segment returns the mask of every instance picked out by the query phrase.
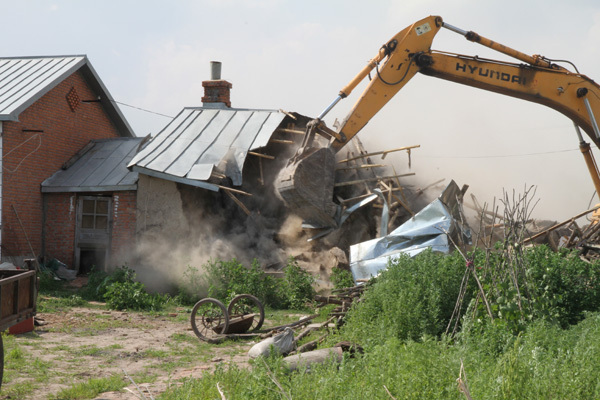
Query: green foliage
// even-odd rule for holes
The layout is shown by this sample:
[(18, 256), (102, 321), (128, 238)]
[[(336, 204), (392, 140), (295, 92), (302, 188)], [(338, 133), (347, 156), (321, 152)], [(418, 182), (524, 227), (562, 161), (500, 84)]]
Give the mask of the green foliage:
[(64, 282), (55, 276), (51, 269), (46, 268), (42, 267), (37, 275), (39, 279), (39, 291), (45, 293), (51, 293), (58, 292), (64, 289)]
[(253, 260), (251, 265), (248, 269), (235, 258), (229, 261), (220, 260), (208, 262), (204, 267), (207, 272), (206, 278), (209, 283), (209, 297), (217, 298), (227, 304), (232, 298), (239, 294), (251, 294), (257, 297), (261, 302), (269, 304), (273, 302), (273, 296), (275, 285), (274, 279), (264, 274), (257, 260)]
[[(564, 328), (581, 320), (585, 312), (600, 310), (600, 263), (586, 263), (578, 257), (577, 251), (563, 251), (555, 253), (545, 246), (535, 246), (524, 250), (513, 244), (510, 251), (497, 252), (490, 255), (482, 270), (476, 270), (488, 305), (480, 299), (471, 304), (471, 312), (467, 312), (470, 328), (484, 330), (491, 326), (498, 326), (516, 334), (525, 330), (527, 325), (532, 321), (539, 319), (550, 321), (556, 321)], [(487, 322), (490, 312), (495, 321), (491, 325)], [(518, 259), (514, 258), (514, 253), (521, 253)]]
[(88, 278), (88, 282), (85, 288), (83, 288), (80, 293), (83, 297), (89, 300), (100, 301), (105, 301), (104, 297), (108, 289), (112, 284), (117, 283), (134, 282), (135, 278), (135, 271), (126, 266), (118, 267), (110, 273), (107, 273), (94, 267)]
[(311, 367), (310, 374), (302, 370), (292, 373), (286, 372), (278, 360), (266, 359), (268, 366), (261, 362), (254, 363), (251, 369), (239, 368), (235, 364), (222, 366), (198, 379), (188, 379), (164, 392), (160, 399), (211, 399), (220, 398), (217, 388), (217, 381), (226, 398), (245, 399), (280, 399), (284, 397), (274, 381), (278, 382), (284, 392), (294, 399), (391, 399), (421, 399), (456, 400), (466, 398), (459, 392), (456, 381), (463, 364), (466, 376), (465, 380), (472, 398), (493, 400), (510, 399), (600, 399), (600, 315), (590, 315), (576, 326), (563, 331), (558, 325), (541, 320), (531, 323), (526, 331), (517, 336), (509, 335), (502, 354), (492, 355), (486, 353), (487, 344), (474, 341), (467, 343), (454, 343), (429, 337), (419, 342), (388, 338), (366, 350), (365, 354), (354, 357), (345, 356), (341, 363), (328, 363)]
[(376, 283), (366, 291), (362, 302), (356, 305), (348, 316), (344, 334), (353, 340), (363, 343), (382, 343), (385, 339), (393, 337), (405, 340), (419, 340), (425, 335), (439, 336), (446, 330), (457, 300), (466, 264), (458, 252), (448, 256), (430, 251), (426, 251), (413, 258), (403, 255), (391, 262), (388, 268), (377, 279)]
[(37, 311), (45, 313), (54, 312), (64, 311), (73, 307), (80, 307), (85, 306), (89, 303), (80, 296), (76, 294), (70, 294), (63, 297), (44, 297), (38, 296)]
[(206, 279), (209, 283), (209, 297), (217, 298), (226, 304), (234, 297), (239, 294), (251, 294), (257, 297), (264, 304), (276, 308), (291, 308), (302, 309), (313, 300), (315, 293), (313, 286), (314, 278), (300, 267), (295, 259), (290, 258), (284, 270), (284, 279), (277, 279), (265, 274), (256, 258), (248, 268), (235, 259), (228, 261), (211, 261), (204, 266), (206, 272)]
[(86, 382), (75, 384), (71, 388), (62, 390), (51, 398), (56, 399), (91, 399), (97, 397), (98, 394), (110, 391), (117, 391), (128, 385), (121, 375), (113, 375), (107, 378), (91, 378)]
[(193, 305), (201, 299), (207, 296), (208, 290), (204, 275), (199, 269), (188, 265), (183, 274), (183, 277), (178, 288), (177, 300), (180, 304)]
[(168, 300), (168, 296), (157, 294), (151, 294), (147, 292), (144, 285), (139, 282), (131, 282), (116, 282), (111, 284), (107, 289), (104, 297), (109, 308), (118, 310), (157, 311), (163, 308), (165, 304)]
[(584, 261), (579, 258), (577, 251), (564, 251), (557, 253), (545, 246), (536, 246), (526, 251), (526, 257), (528, 268), (528, 275), (533, 283), (531, 288), (538, 314), (549, 319), (556, 319), (564, 327), (574, 324), (583, 319), (585, 312), (600, 310), (600, 263), (596, 262), (591, 264)]
[(351, 272), (345, 269), (336, 267), (331, 270), (332, 271), (330, 279), (335, 289), (339, 289), (343, 288), (352, 287), (355, 285), (353, 277)]
[(277, 285), (280, 304), (281, 308), (302, 309), (306, 308), (307, 304), (313, 302), (315, 294), (313, 286), (315, 280), (314, 277), (301, 268), (293, 257), (290, 257), (284, 271), (284, 280)]

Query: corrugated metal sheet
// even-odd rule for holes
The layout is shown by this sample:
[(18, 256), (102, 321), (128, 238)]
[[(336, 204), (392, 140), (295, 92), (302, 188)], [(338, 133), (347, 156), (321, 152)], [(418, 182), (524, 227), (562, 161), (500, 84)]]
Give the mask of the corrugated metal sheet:
[(132, 130), (85, 55), (67, 56), (21, 57), (0, 58), (0, 120), (13, 121), (18, 121), (19, 114), (74, 72), (80, 70), (90, 86), (99, 95), (101, 104), (112, 119), (122, 136), (135, 136)]
[(42, 183), (42, 192), (89, 192), (137, 190), (138, 173), (128, 170), (127, 165), (136, 153), (143, 138), (113, 138), (114, 139), (93, 140), (85, 152), (66, 169), (60, 170)]
[(232, 179), (233, 185), (238, 186), (242, 184), (242, 168), (248, 152), (266, 146), (272, 134), (285, 117), (284, 113), (272, 110), (233, 109), (224, 107), (186, 108), (139, 152), (129, 165), (132, 169), (146, 174), (216, 190), (215, 186), (208, 183), (202, 183), (210, 178), (212, 171), (217, 167)]

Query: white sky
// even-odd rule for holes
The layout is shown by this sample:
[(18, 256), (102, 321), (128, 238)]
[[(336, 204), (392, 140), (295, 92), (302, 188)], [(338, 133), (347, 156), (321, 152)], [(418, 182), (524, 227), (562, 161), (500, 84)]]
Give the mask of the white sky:
[[(359, 1), (355, 0), (315, 1), (268, 0), (90, 1), (0, 0), (3, 16), (0, 32), (4, 40), (2, 56), (21, 56), (86, 54), (115, 100), (174, 117), (185, 106), (201, 106), (202, 80), (210, 79), (210, 60), (223, 61), (223, 78), (233, 83), (232, 102), (233, 107), (284, 109), (316, 117), (389, 38), (408, 25), (428, 15), (441, 15), (447, 23), (479, 34), (526, 53), (570, 60), (590, 78), (600, 80), (600, 0), (433, 0)], [(459, 185), (466, 183), (481, 202), (502, 196), (503, 189), (521, 191), (525, 185), (537, 185), (536, 217), (561, 220), (587, 209), (594, 189), (578, 149), (578, 142), (571, 121), (557, 112), (538, 105), (418, 74), (359, 134), (372, 151), (418, 144), (422, 147), (413, 152), (413, 170), (419, 177), (406, 182), (424, 186), (441, 178), (455, 179)], [(434, 49), (499, 59), (506, 58), (446, 30), (441, 30), (434, 41)], [(138, 136), (159, 132), (170, 119), (124, 106), (120, 107)], [(343, 118), (361, 91), (360, 87), (328, 115), (327, 122)], [(406, 169), (406, 156), (399, 156), (399, 168)]]

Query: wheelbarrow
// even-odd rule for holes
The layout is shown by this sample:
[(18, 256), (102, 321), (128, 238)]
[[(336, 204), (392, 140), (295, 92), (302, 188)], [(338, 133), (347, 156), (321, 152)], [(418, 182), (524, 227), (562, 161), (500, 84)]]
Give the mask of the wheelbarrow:
[(264, 321), (264, 307), (260, 301), (255, 296), (248, 294), (241, 294), (233, 298), (227, 307), (219, 300), (212, 298), (205, 298), (197, 302), (192, 310), (191, 317), (191, 323), (192, 329), (199, 339), (205, 341), (212, 343), (218, 342), (224, 335), (233, 336), (256, 331), (261, 328)]

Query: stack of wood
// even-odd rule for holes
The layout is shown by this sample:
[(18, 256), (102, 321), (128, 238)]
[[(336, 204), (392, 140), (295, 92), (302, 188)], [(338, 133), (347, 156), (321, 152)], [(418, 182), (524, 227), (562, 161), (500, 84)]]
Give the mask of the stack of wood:
[(332, 320), (336, 320), (336, 326), (339, 327), (343, 324), (344, 318), (353, 303), (359, 301), (365, 289), (366, 285), (361, 285), (352, 287), (340, 289), (334, 289), (331, 296), (321, 296), (319, 295), (315, 296), (315, 300), (323, 305), (330, 304), (334, 304), (338, 305), (329, 314)]

